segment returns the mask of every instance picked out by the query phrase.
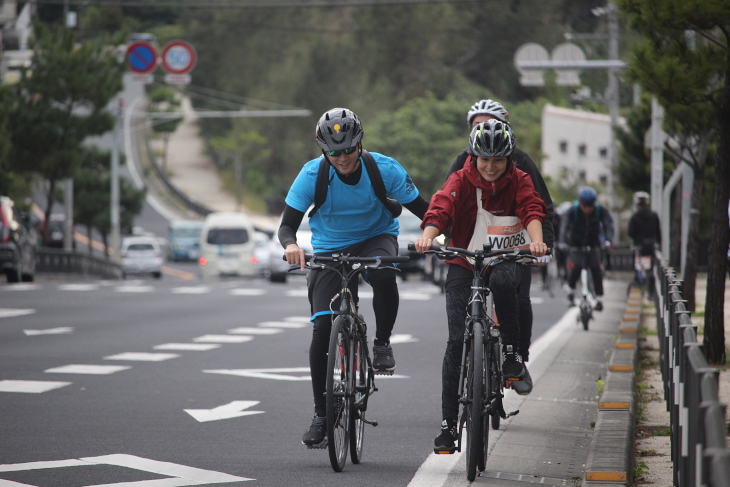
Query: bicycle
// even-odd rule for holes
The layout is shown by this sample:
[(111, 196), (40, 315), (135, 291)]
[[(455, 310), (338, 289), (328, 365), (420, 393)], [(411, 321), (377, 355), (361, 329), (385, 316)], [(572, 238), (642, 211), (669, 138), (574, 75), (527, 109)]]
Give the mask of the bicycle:
[(483, 250), (472, 252), (464, 249), (449, 247), (442, 247), (424, 251), (441, 259), (451, 259), (469, 257), (473, 259), (472, 267), (473, 271), (472, 294), (466, 322), (459, 381), (459, 403), (463, 406), (458, 425), (458, 437), (455, 451), (433, 449), (436, 454), (451, 454), (462, 449), (462, 432), (466, 428), (467, 478), (470, 482), (475, 479), (477, 469), (484, 472), (488, 454), (489, 418), (493, 429), (498, 429), (501, 419), (506, 419), (519, 413), (519, 409), (508, 413), (504, 409), (503, 402), (505, 382), (502, 373), (502, 342), (498, 324), (494, 318), (493, 297), (484, 274), (487, 269), (502, 261), (520, 261), (524, 259), (536, 260), (529, 249), (512, 249), (491, 251), (491, 245), (485, 244)]
[[(334, 296), (331, 301), (341, 298), (339, 312), (333, 320), (329, 343), (326, 388), (326, 416), (327, 430), (326, 441), (332, 468), (338, 473), (344, 469), (349, 446), (352, 464), (359, 464), (362, 458), (364, 430), (365, 423), (376, 427), (378, 422), (365, 419), (369, 396), (378, 390), (374, 384), (374, 372), (367, 344), (367, 327), (349, 288), (349, 282), (365, 270), (386, 269), (401, 272), (397, 268), (384, 265), (407, 262), (409, 256), (360, 257), (336, 253), (329, 256), (305, 255), (307, 267), (314, 271), (335, 271), (341, 276), (341, 292)], [(299, 266), (293, 266), (291, 270), (298, 270)]]
[(592, 301), (595, 300), (595, 294), (593, 286), (593, 281), (590, 274), (590, 270), (588, 266), (588, 256), (591, 250), (591, 246), (584, 246), (580, 247), (570, 247), (571, 253), (582, 253), (584, 256), (580, 277), (581, 287), (581, 300), (579, 304), (579, 313), (577, 316), (577, 322), (582, 323), (583, 330), (588, 331), (590, 321), (593, 317), (594, 306)]

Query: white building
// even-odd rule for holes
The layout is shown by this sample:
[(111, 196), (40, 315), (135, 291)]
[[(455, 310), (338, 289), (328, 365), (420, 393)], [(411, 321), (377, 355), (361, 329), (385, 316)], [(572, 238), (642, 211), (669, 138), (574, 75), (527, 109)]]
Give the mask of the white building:
[[(610, 148), (611, 132), (609, 115), (558, 107), (547, 104), (543, 107), (542, 118), (542, 141), (541, 146), (543, 155), (541, 172), (555, 181), (564, 181), (569, 184), (576, 183), (598, 183), (605, 184), (609, 183), (610, 165)], [(625, 122), (623, 118), (619, 118), (619, 125), (623, 126)]]

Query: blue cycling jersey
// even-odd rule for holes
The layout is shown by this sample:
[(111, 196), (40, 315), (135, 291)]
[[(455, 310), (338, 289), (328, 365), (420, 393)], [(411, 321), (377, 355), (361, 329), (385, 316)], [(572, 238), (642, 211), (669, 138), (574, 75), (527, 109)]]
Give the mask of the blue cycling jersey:
[[(388, 234), (397, 236), (399, 228), (398, 222), (376, 196), (370, 179), (361, 158), (363, 169), (359, 182), (354, 185), (345, 184), (336, 176), (334, 167), (330, 167), (330, 183), (326, 200), (309, 222), (312, 233), (312, 245), (315, 253), (339, 250), (368, 239), (377, 235)], [(380, 172), (386, 188), (387, 195), (404, 204), (414, 201), (420, 193), (403, 167), (394, 159), (375, 152), (371, 152)], [(293, 183), (285, 200), (287, 205), (299, 211), (306, 212), (313, 204), (317, 177), (322, 156), (306, 163)]]

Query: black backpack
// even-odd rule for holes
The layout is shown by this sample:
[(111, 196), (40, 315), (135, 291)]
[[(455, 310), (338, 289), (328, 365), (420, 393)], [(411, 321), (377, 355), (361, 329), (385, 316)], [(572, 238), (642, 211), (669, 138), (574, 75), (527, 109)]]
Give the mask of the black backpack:
[[(400, 203), (394, 199), (386, 197), (386, 189), (381, 174), (373, 157), (369, 152), (363, 150), (361, 155), (366, 169), (371, 181), (376, 197), (381, 201), (394, 217), (398, 217), (402, 211), (402, 207)], [(314, 202), (314, 206), (307, 217), (311, 218), (324, 203), (326, 199), (329, 185), (329, 169), (331, 165), (324, 156), (320, 164), (315, 189)]]

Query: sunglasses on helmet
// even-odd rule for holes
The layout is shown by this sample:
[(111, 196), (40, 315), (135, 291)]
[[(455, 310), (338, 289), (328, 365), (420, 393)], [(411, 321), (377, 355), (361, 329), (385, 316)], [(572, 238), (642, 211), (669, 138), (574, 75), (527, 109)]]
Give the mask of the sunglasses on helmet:
[(347, 149), (337, 150), (327, 151), (327, 154), (331, 157), (338, 157), (344, 152), (345, 155), (349, 155), (353, 153), (357, 150), (357, 146), (353, 146), (355, 147), (345, 148)]

